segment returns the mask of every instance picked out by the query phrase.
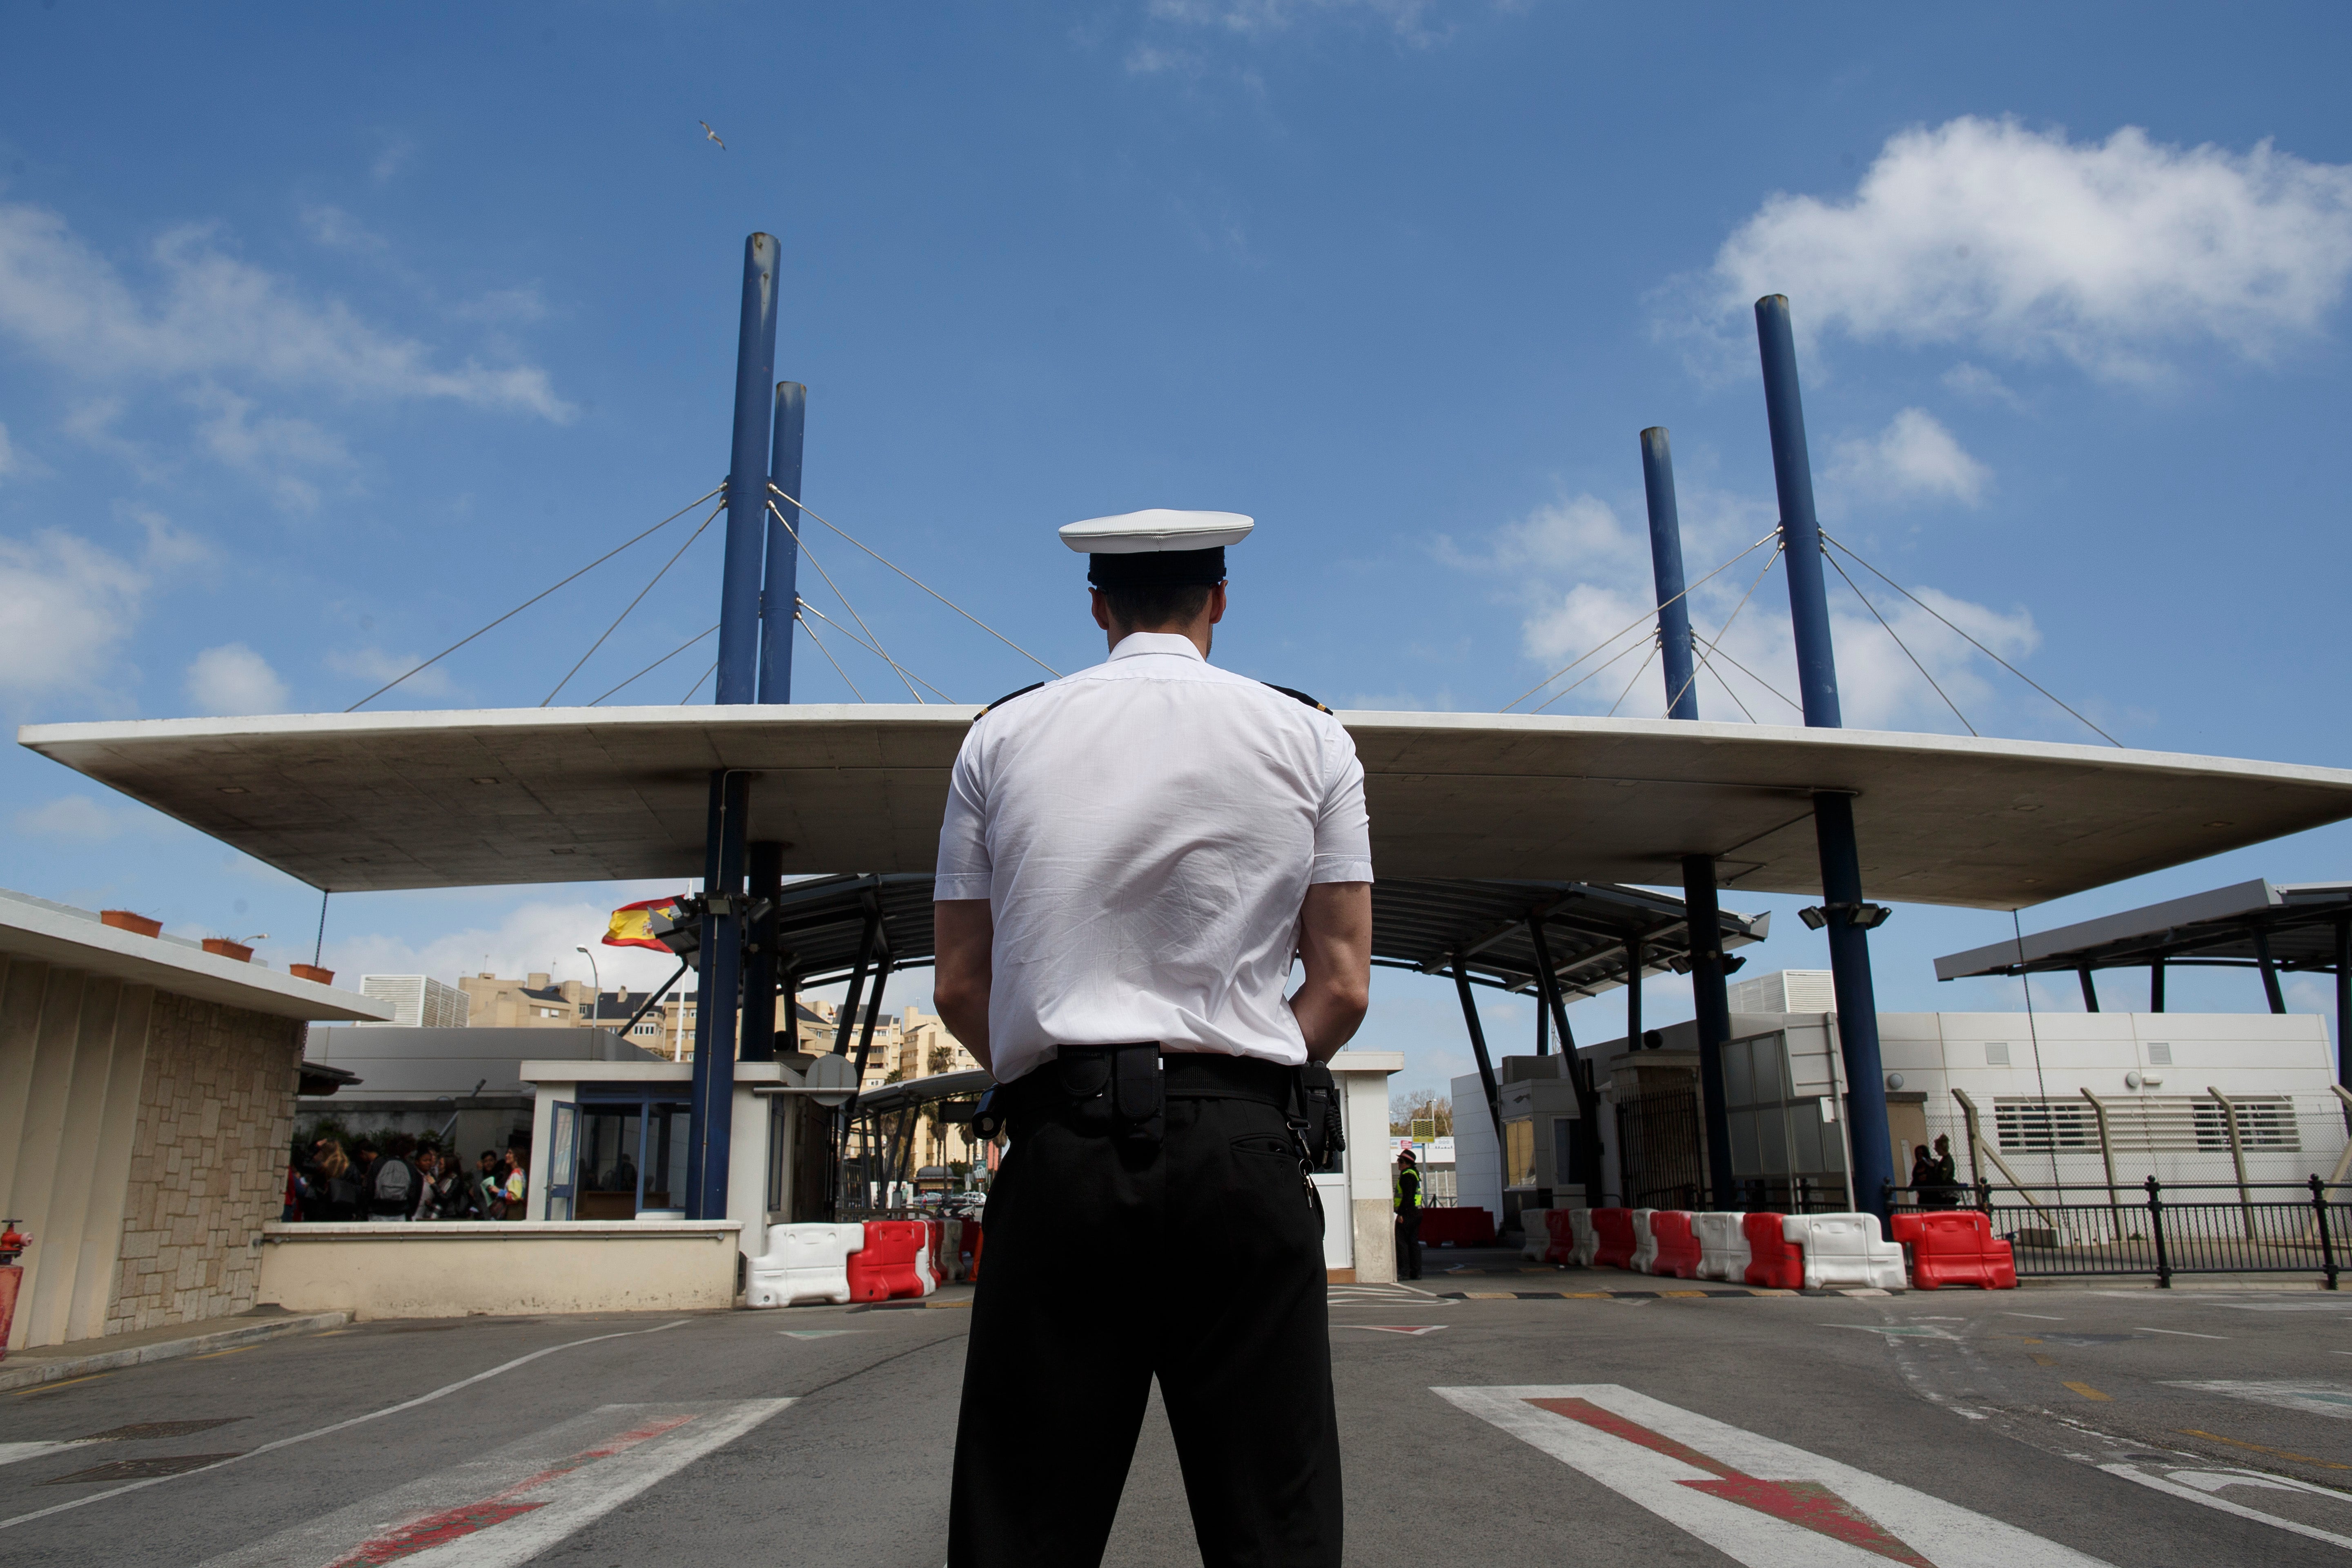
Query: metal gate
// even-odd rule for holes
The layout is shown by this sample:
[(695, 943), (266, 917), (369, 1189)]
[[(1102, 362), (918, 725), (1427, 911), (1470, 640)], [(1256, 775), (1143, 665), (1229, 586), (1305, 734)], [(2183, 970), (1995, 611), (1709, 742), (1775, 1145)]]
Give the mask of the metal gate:
[(1627, 1206), (1696, 1210), (1704, 1206), (1700, 1122), (1695, 1086), (1656, 1089), (1616, 1105), (1622, 1177)]

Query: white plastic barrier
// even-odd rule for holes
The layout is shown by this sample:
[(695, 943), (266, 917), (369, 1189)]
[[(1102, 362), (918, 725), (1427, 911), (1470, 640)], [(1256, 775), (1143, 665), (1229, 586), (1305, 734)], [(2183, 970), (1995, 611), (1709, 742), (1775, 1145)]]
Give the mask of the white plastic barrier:
[(1902, 1289), (1908, 1284), (1901, 1245), (1881, 1239), (1877, 1216), (1864, 1213), (1790, 1215), (1783, 1217), (1783, 1237), (1803, 1247), (1803, 1277), (1805, 1289), (1866, 1288)]
[(1570, 1211), (1571, 1230), (1574, 1241), (1570, 1261), (1571, 1266), (1580, 1268), (1591, 1268), (1597, 1255), (1599, 1238), (1591, 1221), (1590, 1208), (1576, 1208)]
[(1651, 1216), (1658, 1211), (1645, 1208), (1638, 1208), (1632, 1211), (1635, 1245), (1630, 1266), (1631, 1271), (1639, 1274), (1651, 1274), (1657, 1257), (1657, 1246), (1650, 1226)]
[(852, 1299), (845, 1270), (848, 1255), (864, 1249), (864, 1226), (802, 1223), (768, 1226), (766, 1252), (749, 1262), (746, 1300), (751, 1308), (785, 1307), (803, 1301), (823, 1301), (845, 1305)]
[(940, 1262), (938, 1255), (942, 1247), (943, 1222), (926, 1222), (925, 1244), (919, 1248), (914, 1261), (916, 1272), (922, 1284), (922, 1293), (926, 1298), (935, 1293), (944, 1278), (943, 1267)]
[(1744, 1215), (1737, 1213), (1700, 1213), (1693, 1215), (1694, 1229), (1701, 1244), (1701, 1259), (1697, 1272), (1699, 1279), (1741, 1283), (1753, 1256), (1743, 1229)]
[(1519, 1217), (1523, 1229), (1522, 1259), (1538, 1262), (1543, 1261), (1550, 1243), (1548, 1216), (1552, 1210), (1538, 1208), (1528, 1208), (1521, 1210)]

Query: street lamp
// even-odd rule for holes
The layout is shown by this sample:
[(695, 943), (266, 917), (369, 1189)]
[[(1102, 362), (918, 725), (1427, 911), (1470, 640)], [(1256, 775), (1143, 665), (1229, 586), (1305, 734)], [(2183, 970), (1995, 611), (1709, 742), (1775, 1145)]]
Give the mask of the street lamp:
[(585, 946), (577, 946), (574, 951), (587, 958), (591, 965), (598, 1000), (598, 1009), (601, 1010), (601, 998), (602, 994), (601, 977), (594, 956)]

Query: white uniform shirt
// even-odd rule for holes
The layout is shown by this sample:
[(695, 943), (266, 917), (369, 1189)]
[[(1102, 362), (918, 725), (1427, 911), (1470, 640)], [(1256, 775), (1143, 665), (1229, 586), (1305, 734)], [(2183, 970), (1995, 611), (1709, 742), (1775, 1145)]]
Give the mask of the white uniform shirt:
[(1285, 996), (1308, 884), (1372, 880), (1362, 771), (1350, 737), (1333, 717), (1269, 687), (1210, 665), (1182, 635), (1139, 632), (1121, 640), (1106, 663), (1055, 680), (986, 713), (966, 736), (953, 771), (938, 859), (937, 900), (990, 900), (994, 924), (990, 1025), (995, 1077), (1010, 1082), (1055, 1055), (1056, 1046), (1159, 1041), (1165, 1049), (1248, 1055), (1295, 1066), (1306, 1060), (1304, 1039)]

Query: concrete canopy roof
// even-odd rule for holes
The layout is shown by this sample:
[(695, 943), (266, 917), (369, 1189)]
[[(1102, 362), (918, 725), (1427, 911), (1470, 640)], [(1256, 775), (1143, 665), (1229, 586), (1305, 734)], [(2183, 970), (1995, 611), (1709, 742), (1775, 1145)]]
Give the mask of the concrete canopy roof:
[(234, 959), (108, 926), (83, 912), (41, 907), (31, 900), (0, 896), (0, 955), (28, 959), (180, 995), (278, 1016), (308, 1021), (384, 1022), (393, 1016), (393, 1005)]
[[(1874, 898), (1993, 908), (2031, 904), (2352, 816), (2352, 771), (2129, 750), (1922, 734), (1550, 716), (1343, 712), (1367, 771), (1376, 864), (1384, 876), (1676, 883), (1683, 854), (1714, 855), (1723, 885), (1744, 891), (1819, 892), (1811, 792), (1853, 791), (1866, 891)], [(24, 726), (19, 742), (312, 884), (341, 891), (700, 875), (709, 771), (721, 766), (755, 772), (751, 837), (784, 840), (788, 872), (930, 870), (949, 767), (976, 710), (960, 705), (807, 705), (391, 712)]]

